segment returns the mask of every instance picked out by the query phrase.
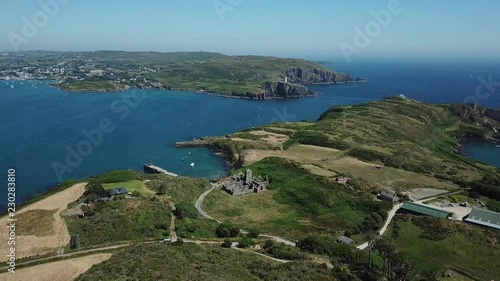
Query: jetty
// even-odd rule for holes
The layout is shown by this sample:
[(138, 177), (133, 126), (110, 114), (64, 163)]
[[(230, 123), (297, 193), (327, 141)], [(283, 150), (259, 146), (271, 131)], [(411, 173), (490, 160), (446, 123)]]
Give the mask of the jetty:
[(205, 138), (197, 139), (199, 138), (195, 138), (191, 141), (186, 141), (176, 142), (175, 145), (176, 148), (180, 148), (197, 147), (204, 147), (208, 146), (209, 142), (209, 138)]
[(144, 171), (151, 173), (160, 174), (164, 174), (169, 175), (175, 177), (179, 176), (178, 175), (170, 172), (160, 167), (156, 166), (151, 163), (146, 163), (148, 164), (144, 164)]

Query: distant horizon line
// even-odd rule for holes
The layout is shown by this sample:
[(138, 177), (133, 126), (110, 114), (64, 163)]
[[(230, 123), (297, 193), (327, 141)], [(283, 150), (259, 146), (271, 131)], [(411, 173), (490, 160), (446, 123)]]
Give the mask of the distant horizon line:
[[(206, 51), (202, 50), (196, 51), (172, 51), (136, 50), (132, 51), (128, 50), (99, 49), (93, 50), (59, 50), (37, 49), (31, 50), (21, 50), (17, 51), (11, 50), (0, 50), (0, 55), (7, 54), (32, 53), (38, 52), (57, 53), (94, 53), (101, 52), (144, 53), (170, 54), (183, 53), (204, 53), (217, 54), (225, 56), (256, 56), (281, 58), (302, 59), (312, 61), (328, 61), (335, 60), (335, 63), (344, 63), (342, 55), (321, 55), (314, 51), (310, 51), (309, 54), (284, 55), (266, 54), (254, 54), (250, 53), (242, 54), (230, 54), (217, 51)], [(386, 54), (382, 55), (378, 54), (372, 54), (358, 59), (358, 62), (378, 60), (422, 60), (455, 60), (460, 61), (481, 60), (498, 61), (500, 64), (500, 54), (497, 56), (468, 56), (464, 57), (463, 55), (445, 56), (433, 53), (428, 54), (430, 55), (417, 54), (409, 55), (390, 55)]]

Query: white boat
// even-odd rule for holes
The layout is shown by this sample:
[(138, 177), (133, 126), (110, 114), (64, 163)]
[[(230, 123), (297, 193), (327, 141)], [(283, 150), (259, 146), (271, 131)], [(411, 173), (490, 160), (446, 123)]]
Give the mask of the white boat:
[(495, 145), (496, 148), (500, 148), (500, 145)]
[(194, 167), (195, 163), (191, 163), (190, 166), (193, 167)]
[(14, 85), (11, 85), (11, 88), (15, 88)]

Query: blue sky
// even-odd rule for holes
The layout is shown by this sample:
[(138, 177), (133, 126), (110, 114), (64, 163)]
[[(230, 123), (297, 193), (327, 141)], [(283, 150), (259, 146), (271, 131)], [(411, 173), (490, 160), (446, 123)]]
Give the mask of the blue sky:
[[(342, 43), (356, 47), (354, 42), (356, 26), (362, 30), (374, 19), (372, 12), (386, 11), (390, 0), (285, 0), (140, 0), (39, 0), (7, 1), (0, 1), (0, 51), (12, 51), (11, 37), (15, 34), (27, 39), (18, 45), (19, 50), (57, 50), (86, 51), (103, 49), (137, 51), (214, 51), (230, 54), (254, 54), (314, 58), (332, 58), (343, 57)], [(380, 29), (356, 55), (366, 57), (423, 57), (500, 56), (500, 1), (496, 0), (434, 0), (422, 1), (400, 0), (401, 12), (392, 15), (388, 24)], [(68, 2), (59, 6), (59, 11), (48, 18), (47, 24), (41, 27), (32, 38), (23, 37), (23, 17), (33, 24), (33, 17), (44, 11), (39, 3), (49, 3), (56, 1)]]

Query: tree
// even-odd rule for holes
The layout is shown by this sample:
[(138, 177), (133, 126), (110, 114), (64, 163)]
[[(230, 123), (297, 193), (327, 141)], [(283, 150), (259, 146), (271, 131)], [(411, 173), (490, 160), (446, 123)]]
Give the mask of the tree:
[(394, 280), (407, 280), (409, 274), (413, 267), (410, 261), (406, 256), (401, 253), (393, 253), (395, 254), (391, 255), (390, 260), (391, 265), (394, 276)]
[(378, 239), (374, 244), (374, 247), (379, 253), (382, 257), (384, 262), (383, 267), (383, 273), (385, 274), (389, 274), (390, 272), (390, 268), (391, 264), (390, 262), (396, 250), (396, 248), (391, 242), (384, 238), (380, 238), (382, 239)]

